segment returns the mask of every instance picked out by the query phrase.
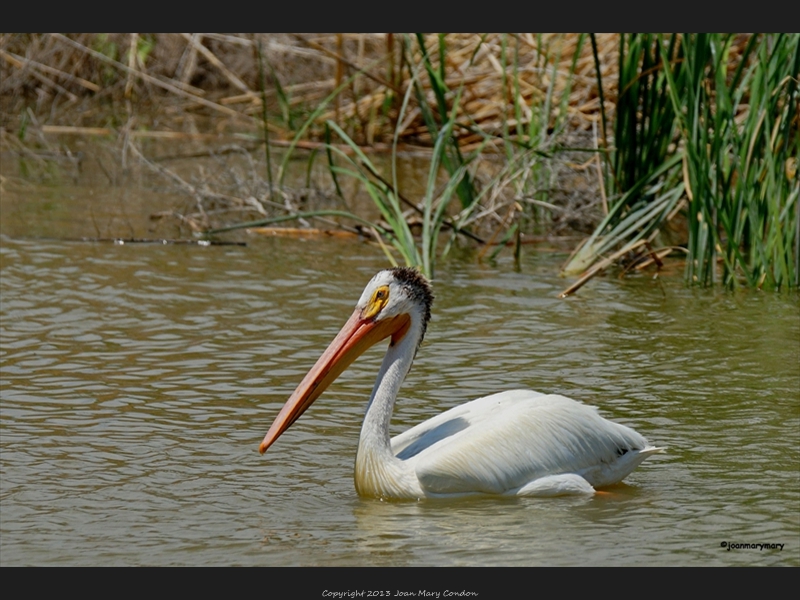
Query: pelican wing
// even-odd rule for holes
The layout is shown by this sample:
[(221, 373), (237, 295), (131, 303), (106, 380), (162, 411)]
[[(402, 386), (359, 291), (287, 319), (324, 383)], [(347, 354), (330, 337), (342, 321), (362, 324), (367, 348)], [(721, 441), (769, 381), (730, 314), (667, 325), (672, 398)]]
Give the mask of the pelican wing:
[[(559, 395), (545, 395), (527, 390), (515, 390), (485, 397), (454, 408), (396, 437), (391, 444), (397, 457), (412, 463), (423, 490), (430, 495), (478, 492), (494, 494), (510, 493), (542, 477), (570, 473), (585, 476), (590, 483), (610, 483), (607, 479), (619, 480), (645, 458), (650, 448), (643, 437), (631, 429), (602, 418), (595, 409)], [(620, 466), (626, 472), (617, 477)]]

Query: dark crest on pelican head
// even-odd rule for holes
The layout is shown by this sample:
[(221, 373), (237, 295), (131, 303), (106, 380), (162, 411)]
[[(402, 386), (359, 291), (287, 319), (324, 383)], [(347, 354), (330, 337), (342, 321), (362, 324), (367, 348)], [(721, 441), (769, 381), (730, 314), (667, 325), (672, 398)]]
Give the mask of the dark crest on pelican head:
[(420, 302), (424, 310), (423, 315), (421, 343), (431, 316), (431, 308), (434, 297), (432, 290), (431, 285), (425, 276), (415, 269), (410, 267), (396, 267), (388, 270), (392, 273), (394, 277), (403, 287), (410, 298)]

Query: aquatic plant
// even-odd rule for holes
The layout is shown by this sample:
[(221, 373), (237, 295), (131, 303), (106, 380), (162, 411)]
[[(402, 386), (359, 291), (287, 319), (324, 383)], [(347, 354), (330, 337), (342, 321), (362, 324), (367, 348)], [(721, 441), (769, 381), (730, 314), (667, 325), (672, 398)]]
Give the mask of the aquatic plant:
[[(379, 240), (392, 261), (420, 266), (429, 272), (460, 236), (489, 241), (476, 256), (493, 256), (512, 243), (518, 254), (521, 233), (547, 232), (558, 222), (583, 230), (600, 219), (593, 233), (564, 266), (567, 273), (583, 273), (578, 283), (618, 261), (627, 269), (659, 261), (669, 252), (683, 253), (688, 281), (702, 285), (751, 286), (781, 289), (800, 285), (800, 203), (797, 179), (799, 34), (331, 34), (327, 35), (127, 34), (0, 34), (0, 96), (17, 139), (5, 135), (1, 142), (14, 148), (51, 134), (118, 136), (123, 157), (135, 156), (191, 198), (185, 210), (162, 211), (197, 232), (211, 233), (244, 214), (266, 217), (234, 227), (280, 222), (314, 213), (288, 201), (287, 166), (305, 152), (307, 188), (315, 161), (325, 155), (333, 187), (342, 198), (341, 178), (356, 178), (379, 209), (382, 222), (373, 222), (329, 204), (324, 216), (355, 220)], [(212, 139), (228, 130), (228, 147), (256, 166), (250, 155), (263, 148), (267, 181), (253, 177), (220, 193), (206, 177), (196, 186), (132, 148), (137, 139)], [(365, 147), (391, 152), (395, 162), (403, 145), (429, 151), (430, 167), (420, 198), (407, 199), (398, 192), (396, 173), (380, 173)], [(574, 173), (597, 173), (602, 188), (595, 198), (592, 178), (579, 203), (562, 202), (554, 171), (569, 160)], [(180, 121), (192, 114), (217, 117), (214, 133), (200, 133)], [(594, 144), (575, 144), (566, 155), (563, 132), (595, 132)], [(161, 131), (135, 103), (146, 99), (158, 101)], [(236, 130), (257, 125), (261, 136)], [(423, 227), (420, 235), (411, 225), (418, 218)], [(69, 107), (81, 107), (79, 117), (69, 114)], [(84, 110), (92, 101), (105, 110)], [(283, 148), (278, 158), (269, 149)], [(167, 114), (180, 116), (167, 124)]]
[(671, 35), (630, 34), (620, 36), (619, 80), (613, 143), (605, 152), (607, 193), (613, 200), (608, 214), (565, 267), (565, 272), (585, 272), (612, 251), (619, 257), (635, 249), (640, 256), (652, 255), (668, 222), (674, 227), (680, 216), (685, 236), (680, 242), (686, 255), (686, 278), (693, 283), (776, 288), (795, 287), (800, 283), (800, 187), (796, 174), (798, 150), (798, 74), (800, 70), (800, 34), (738, 36), (731, 34), (695, 34)]

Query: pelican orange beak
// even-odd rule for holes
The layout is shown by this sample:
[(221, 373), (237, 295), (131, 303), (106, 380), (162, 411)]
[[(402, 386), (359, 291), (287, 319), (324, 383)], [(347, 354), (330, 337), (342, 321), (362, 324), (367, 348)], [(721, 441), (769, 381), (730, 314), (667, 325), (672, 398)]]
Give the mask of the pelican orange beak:
[(311, 370), (307, 374), (281, 410), (260, 445), (259, 450), (262, 454), (293, 424), (341, 373), (369, 348), (385, 338), (392, 336), (392, 346), (402, 338), (410, 327), (410, 316), (406, 314), (379, 320), (375, 319), (375, 307), (369, 305), (363, 309), (357, 308)]

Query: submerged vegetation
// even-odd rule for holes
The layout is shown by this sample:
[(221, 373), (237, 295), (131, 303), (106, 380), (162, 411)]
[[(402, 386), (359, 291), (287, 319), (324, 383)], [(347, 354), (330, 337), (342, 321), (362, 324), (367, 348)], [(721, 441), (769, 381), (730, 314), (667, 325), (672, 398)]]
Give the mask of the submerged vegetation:
[[(665, 260), (683, 259), (688, 283), (784, 289), (800, 286), (800, 185), (798, 181), (800, 34), (345, 35), (305, 36), (189, 34), (171, 35), (4, 35), (0, 36), (2, 129), (4, 150), (22, 154), (55, 149), (45, 136), (56, 133), (117, 135), (122, 161), (134, 159), (168, 180), (189, 198), (185, 207), (167, 213), (198, 235), (220, 235), (233, 229), (317, 220), (373, 239), (393, 264), (415, 265), (432, 275), (436, 264), (459, 241), (480, 247), (479, 256), (495, 255), (508, 246), (517, 257), (524, 243), (534, 235), (588, 234), (564, 266), (565, 273), (580, 276), (564, 293), (571, 293), (595, 274), (615, 264), (627, 269), (659, 268)], [(191, 115), (211, 116), (226, 145), (211, 152), (221, 165), (232, 155), (244, 160), (247, 174), (220, 167), (232, 181), (187, 178), (149, 158), (143, 142), (151, 137), (202, 138)], [(405, 156), (425, 156), (426, 174), (412, 195), (400, 172)], [(305, 164), (306, 184), (289, 183), (290, 166)], [(372, 209), (352, 208), (353, 189), (364, 195)]]

